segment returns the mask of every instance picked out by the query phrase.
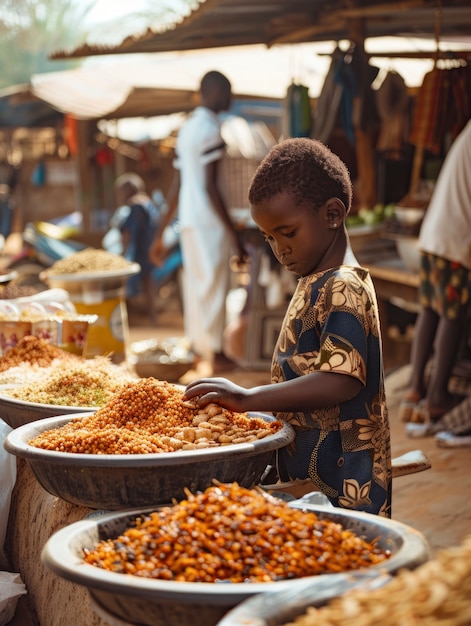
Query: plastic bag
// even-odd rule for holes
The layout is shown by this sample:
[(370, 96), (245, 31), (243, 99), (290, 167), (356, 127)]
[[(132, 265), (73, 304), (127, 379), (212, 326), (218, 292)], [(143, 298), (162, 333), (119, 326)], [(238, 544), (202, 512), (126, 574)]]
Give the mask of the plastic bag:
[(7, 435), (13, 430), (10, 426), (0, 419), (0, 551), (3, 551), (10, 510), (11, 494), (16, 481), (17, 470), (16, 457), (4, 450), (3, 443)]
[(11, 622), (15, 613), (18, 600), (20, 596), (26, 593), (26, 589), (18, 573), (0, 572), (0, 626), (3, 626)]
[(101, 244), (103, 248), (109, 252), (120, 255), (122, 255), (124, 250), (122, 238), (122, 234), (119, 228), (115, 227), (111, 227), (106, 233), (103, 238)]

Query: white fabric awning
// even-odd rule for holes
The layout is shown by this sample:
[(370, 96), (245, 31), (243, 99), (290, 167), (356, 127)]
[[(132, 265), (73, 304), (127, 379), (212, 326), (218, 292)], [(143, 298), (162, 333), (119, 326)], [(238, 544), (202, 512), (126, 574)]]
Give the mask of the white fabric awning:
[(239, 97), (279, 99), (284, 97), (291, 81), (301, 81), (309, 86), (314, 97), (320, 91), (329, 62), (329, 57), (317, 57), (313, 45), (306, 46), (266, 48), (262, 45), (218, 50), (217, 54), (200, 51), (162, 55), (151, 55), (135, 56), (132, 61), (124, 60), (85, 66), (77, 69), (32, 75), (30, 87), (33, 95), (49, 103), (58, 110), (83, 119), (161, 115), (192, 110), (198, 102), (199, 79), (209, 70), (218, 70), (227, 75), (232, 84), (234, 95)]

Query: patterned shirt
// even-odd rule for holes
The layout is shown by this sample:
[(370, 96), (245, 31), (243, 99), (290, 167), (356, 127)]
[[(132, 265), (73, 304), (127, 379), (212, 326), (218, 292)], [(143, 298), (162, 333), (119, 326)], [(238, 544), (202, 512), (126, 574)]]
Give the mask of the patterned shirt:
[(307, 413), (279, 413), (277, 417), (291, 423), (296, 432), (295, 443), (277, 452), (277, 464), (280, 477), (282, 481), (311, 478), (316, 488), (325, 494), (334, 505), (387, 516), (391, 516), (391, 458), (389, 425), (385, 394), (381, 342), (377, 302), (372, 280), (367, 270), (359, 267), (343, 266), (301, 278), (287, 311), (274, 353), (272, 365), (272, 383), (288, 380), (313, 372), (326, 372), (339, 374), (339, 386), (344, 375), (356, 377), (363, 385), (357, 396), (348, 401)]

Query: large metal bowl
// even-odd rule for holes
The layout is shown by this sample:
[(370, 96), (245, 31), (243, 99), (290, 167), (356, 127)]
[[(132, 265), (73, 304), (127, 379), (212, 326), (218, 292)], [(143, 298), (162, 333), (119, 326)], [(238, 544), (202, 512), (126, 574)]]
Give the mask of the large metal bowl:
[[(102, 516), (94, 515), (60, 529), (46, 542), (42, 554), (42, 559), (46, 566), (59, 576), (87, 588), (92, 598), (111, 618), (115, 616), (117, 624), (126, 623), (153, 626), (214, 626), (228, 611), (249, 598), (262, 593), (280, 593), (295, 588), (300, 584), (310, 583), (314, 592), (324, 593), (331, 583), (336, 594), (341, 593), (352, 579), (352, 572), (320, 575), (289, 581), (258, 583), (201, 583), (177, 582), (143, 578), (106, 571), (83, 562), (83, 548), (93, 549), (100, 540), (117, 537), (129, 527), (137, 516), (145, 512), (143, 509), (109, 514)], [(371, 572), (376, 572), (377, 577), (387, 574), (392, 574), (402, 568), (415, 568), (429, 558), (429, 548), (422, 534), (407, 525), (370, 514), (319, 505), (311, 505), (303, 501), (293, 501), (290, 506), (314, 511), (319, 518), (332, 520), (370, 541), (378, 539), (378, 545), (391, 551), (390, 559), (368, 569), (370, 576), (364, 575), (366, 580), (371, 580)], [(360, 575), (367, 570), (358, 570), (356, 576)]]
[[(38, 481), (46, 491), (71, 503), (89, 508), (111, 510), (152, 506), (171, 502), (175, 498), (185, 498), (185, 487), (192, 492), (207, 489), (215, 479), (221, 482), (236, 482), (247, 489), (258, 484), (275, 450), (289, 444), (294, 438), (294, 432), (290, 425), (284, 424), (281, 430), (253, 442), (196, 450), (179, 451), (167, 453), (133, 454), (114, 455), (110, 454), (96, 455), (51, 451), (31, 446), (28, 442), (44, 431), (57, 428), (76, 418), (85, 417), (90, 414), (78, 413), (53, 417), (23, 425), (9, 433), (4, 442), (5, 449), (18, 457), (26, 459)], [(260, 413), (248, 414), (269, 421), (274, 421), (274, 417)]]
[(10, 427), (15, 429), (23, 425), (46, 418), (57, 416), (63, 416), (67, 414), (88, 413), (92, 412), (97, 409), (94, 407), (73, 407), (61, 405), (55, 405), (25, 401), (20, 400), (4, 394), (0, 394), (0, 418), (7, 423)]
[(141, 269), (139, 263), (130, 263), (129, 266), (114, 270), (110, 270), (99, 272), (81, 272), (66, 274), (54, 274), (49, 268), (40, 273), (40, 277), (50, 288), (62, 288), (72, 294), (81, 294), (88, 303), (87, 297), (92, 304), (93, 298), (97, 298), (97, 292), (104, 290), (109, 291), (115, 289), (119, 290), (125, 287), (128, 278), (138, 273)]

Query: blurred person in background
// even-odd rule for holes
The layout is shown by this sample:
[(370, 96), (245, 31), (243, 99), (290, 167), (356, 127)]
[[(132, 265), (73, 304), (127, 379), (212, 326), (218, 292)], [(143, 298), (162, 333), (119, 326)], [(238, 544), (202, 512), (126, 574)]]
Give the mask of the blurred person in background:
[(201, 102), (180, 129), (177, 139), (174, 164), (175, 175), (167, 197), (168, 210), (160, 225), (150, 250), (150, 260), (157, 265), (162, 265), (166, 255), (163, 236), (166, 227), (174, 218), (177, 211), (180, 230), (180, 239), (183, 261), (183, 290), (184, 332), (191, 343), (192, 349), (203, 361), (209, 363), (212, 372), (216, 373), (230, 369), (236, 365), (223, 353), (223, 336), (226, 318), (226, 301), (230, 278), (230, 259), (234, 252), (239, 259), (246, 257), (240, 234), (236, 229), (230, 217), (223, 195), (219, 178), (220, 166), (226, 148), (221, 133), (221, 121), (218, 114), (229, 109), (232, 95), (230, 82), (226, 76), (216, 71), (210, 71), (203, 76), (200, 85)]
[[(457, 405), (463, 398), (454, 396), (450, 388), (450, 380), (461, 349), (467, 338), (471, 313), (471, 119), (455, 140), (448, 151), (421, 226), (418, 245), (421, 255), (419, 298), (422, 307), (416, 321), (411, 356), (411, 376), (408, 389), (400, 406), (400, 418), (407, 423), (406, 430), (411, 437), (436, 432), (440, 418)], [(430, 361), (430, 375), (427, 367)]]
[(440, 447), (454, 448), (461, 447), (471, 447), (471, 384), (467, 390), (468, 394), (464, 400), (442, 416), (437, 424), (435, 439), (436, 444)]
[(153, 266), (149, 258), (149, 249), (154, 237), (160, 218), (159, 211), (146, 191), (145, 182), (138, 174), (131, 172), (126, 172), (116, 179), (114, 187), (119, 207), (110, 220), (110, 226), (119, 236), (112, 251), (122, 255), (129, 261), (140, 263), (141, 271), (137, 274), (130, 277), (127, 282), (127, 296), (132, 297), (143, 291), (152, 303), (152, 281), (151, 274)]

